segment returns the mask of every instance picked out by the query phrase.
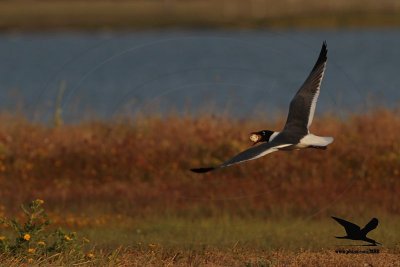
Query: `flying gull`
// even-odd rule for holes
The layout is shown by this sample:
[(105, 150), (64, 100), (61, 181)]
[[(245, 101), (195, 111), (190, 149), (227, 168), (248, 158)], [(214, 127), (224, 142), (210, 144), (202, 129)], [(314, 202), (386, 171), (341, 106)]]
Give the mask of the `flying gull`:
[(252, 133), (250, 139), (255, 145), (245, 150), (228, 160), (217, 166), (212, 167), (198, 168), (191, 169), (191, 171), (198, 173), (205, 173), (217, 169), (226, 167), (243, 162), (256, 159), (276, 151), (283, 150), (291, 150), (309, 148), (325, 149), (329, 144), (333, 142), (333, 138), (317, 136), (310, 133), (309, 128), (313, 119), (318, 98), (320, 92), (320, 88), (326, 66), (327, 58), (327, 46), (324, 41), (319, 56), (311, 72), (290, 103), (289, 111), (286, 123), (282, 131), (278, 132), (267, 130)]

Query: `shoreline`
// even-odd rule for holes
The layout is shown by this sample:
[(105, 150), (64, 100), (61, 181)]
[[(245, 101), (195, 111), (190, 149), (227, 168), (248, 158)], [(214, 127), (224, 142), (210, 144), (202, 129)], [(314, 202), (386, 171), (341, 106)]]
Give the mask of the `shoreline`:
[(145, 1), (141, 0), (119, 1), (119, 2), (107, 0), (93, 2), (80, 0), (72, 1), (59, 0), (53, 1), (35, 1), (24, 0), (20, 1), (0, 1), (0, 32), (59, 31), (106, 31), (110, 30), (115, 31), (159, 29), (281, 29), (315, 29), (370, 28), (396, 28), (400, 26), (400, 6), (393, 1), (388, 0), (381, 3), (357, 1), (347, 3), (343, 0), (332, 6), (323, 5), (313, 0), (306, 1), (305, 5), (284, 1), (280, 3), (273, 3), (269, 0), (255, 1), (245, 4), (238, 0), (228, 1), (202, 1), (194, 0), (182, 2), (172, 1)]

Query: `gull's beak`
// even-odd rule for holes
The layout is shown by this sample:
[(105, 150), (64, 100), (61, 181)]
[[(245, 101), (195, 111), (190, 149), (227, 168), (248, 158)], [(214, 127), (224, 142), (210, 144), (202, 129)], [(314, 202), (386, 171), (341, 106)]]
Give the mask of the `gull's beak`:
[(260, 143), (261, 137), (262, 136), (257, 133), (253, 132), (252, 134), (251, 132), (250, 139), (253, 143), (253, 146), (257, 144), (259, 141)]

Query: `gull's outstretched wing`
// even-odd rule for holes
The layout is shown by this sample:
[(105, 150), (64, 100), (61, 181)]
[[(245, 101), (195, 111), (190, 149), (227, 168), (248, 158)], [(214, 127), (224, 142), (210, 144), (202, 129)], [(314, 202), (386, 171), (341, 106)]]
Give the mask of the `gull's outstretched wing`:
[(371, 221), (367, 223), (365, 227), (362, 229), (361, 230), (362, 233), (366, 235), (367, 233), (371, 231), (377, 227), (379, 222), (377, 218), (373, 218), (372, 220), (371, 218)]
[(227, 161), (226, 161), (220, 165), (214, 167), (198, 168), (191, 169), (191, 171), (198, 173), (203, 173), (211, 171), (217, 169), (226, 167), (243, 162), (259, 158), (270, 153), (277, 151), (281, 148), (286, 147), (293, 144), (284, 144), (274, 141), (274, 140), (268, 143), (263, 143), (257, 146), (252, 147), (245, 150), (235, 156)]
[(356, 233), (360, 231), (360, 227), (355, 224), (339, 218), (331, 216), (335, 220), (344, 227), (347, 234), (348, 235), (352, 235), (350, 234)]
[(303, 131), (308, 132), (308, 129), (312, 122), (315, 111), (316, 105), (320, 91), (320, 88), (326, 66), (327, 58), (327, 47), (326, 42), (324, 42), (321, 49), (318, 59), (308, 77), (296, 94), (292, 100), (290, 104), (289, 111), (285, 127), (285, 130), (301, 129)]

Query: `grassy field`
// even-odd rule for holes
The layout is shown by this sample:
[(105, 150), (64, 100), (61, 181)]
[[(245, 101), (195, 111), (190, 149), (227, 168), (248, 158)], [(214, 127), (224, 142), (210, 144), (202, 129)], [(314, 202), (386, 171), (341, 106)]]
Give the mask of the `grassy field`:
[(54, 0), (50, 1), (40, 0), (24, 0), (12, 1), (2, 0), (0, 4), (0, 30), (12, 31), (17, 30), (33, 31), (58, 30), (62, 29), (75, 30), (145, 29), (173, 27), (178, 28), (258, 28), (262, 27), (279, 28), (326, 28), (349, 27), (398, 27), (400, 23), (400, 6), (398, 1), (394, 0), (375, 1), (371, 0), (342, 0), (327, 2), (312, 0), (293, 1), (289, 0), (278, 1), (264, 0), (243, 1), (239, 0), (218, 0), (214, 1), (190, 0), (185, 1), (173, 0), (156, 0), (152, 1), (140, 0), (102, 0), (98, 1), (78, 0)]
[[(378, 254), (338, 254), (330, 250), (317, 252), (307, 251), (296, 252), (288, 251), (253, 251), (240, 249), (234, 247), (225, 251), (207, 248), (196, 250), (178, 250), (156, 247), (149, 249), (120, 249), (111, 254), (104, 253), (99, 255), (98, 259), (84, 262), (74, 265), (70, 263), (68, 266), (247, 266), (251, 267), (276, 266), (325, 266), (329, 267), (344, 266), (398, 266), (400, 258), (397, 253), (382, 251)], [(18, 259), (0, 258), (4, 266), (30, 266), (22, 263)], [(64, 258), (51, 262), (51, 266), (65, 266), (66, 262)], [(48, 262), (42, 261), (40, 266), (47, 266)]]
[[(84, 264), (157, 265), (210, 265), (259, 266), (308, 265), (319, 261), (328, 266), (341, 264), (349, 266), (367, 264), (388, 266), (399, 261), (400, 237), (400, 206), (398, 199), (400, 188), (400, 138), (400, 116), (397, 110), (377, 110), (368, 114), (351, 116), (342, 120), (328, 115), (315, 119), (311, 132), (335, 137), (335, 142), (325, 151), (312, 149), (292, 152), (279, 152), (258, 160), (205, 175), (192, 174), (188, 168), (218, 163), (250, 145), (248, 134), (254, 130), (279, 129), (285, 121), (258, 119), (244, 121), (226, 116), (220, 117), (205, 114), (198, 117), (184, 116), (139, 116), (134, 119), (121, 119), (110, 122), (93, 121), (55, 127), (32, 123), (3, 113), (0, 117), (0, 217), (23, 217), (19, 205), (38, 198), (45, 200), (45, 207), (55, 227), (59, 226), (75, 231), (91, 240), (96, 246), (96, 257)], [(369, 235), (383, 244), (380, 254), (356, 255), (335, 254), (336, 248), (360, 243), (334, 239), (345, 232), (330, 216), (342, 217), (363, 226), (373, 217), (379, 218), (381, 224)], [(6, 258), (7, 263), (18, 265), (18, 259)], [(10, 230), (0, 227), (0, 236)], [(68, 263), (68, 258), (56, 260)], [(382, 139), (382, 128), (386, 135)]]

